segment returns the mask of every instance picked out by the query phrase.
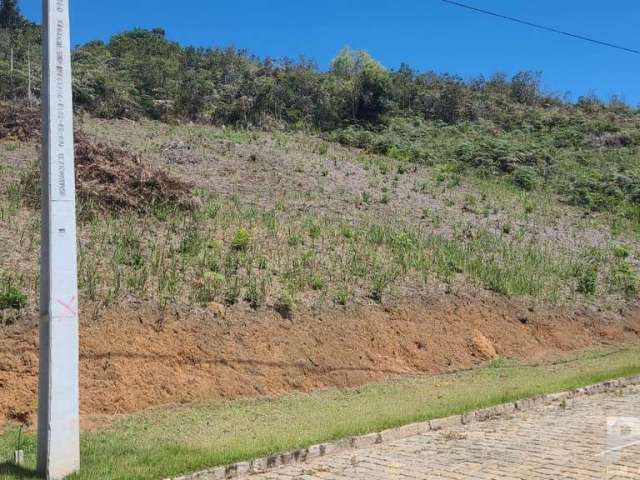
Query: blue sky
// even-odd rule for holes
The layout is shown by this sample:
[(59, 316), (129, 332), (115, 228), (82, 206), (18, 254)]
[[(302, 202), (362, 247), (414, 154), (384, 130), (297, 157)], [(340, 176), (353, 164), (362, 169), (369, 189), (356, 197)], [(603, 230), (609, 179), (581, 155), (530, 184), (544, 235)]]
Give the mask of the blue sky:
[[(532, 29), (444, 4), (438, 0), (233, 0), (111, 0), (107, 1), (71, 0), (73, 41), (76, 45), (96, 38), (107, 40), (112, 34), (135, 27), (163, 27), (171, 39), (198, 46), (237, 46), (260, 56), (283, 57), (308, 56), (324, 68), (344, 45), (367, 50), (387, 67), (395, 68), (405, 61), (420, 70), (431, 70), (458, 74), (466, 78), (501, 71), (512, 73), (521, 70), (542, 71), (545, 90), (561, 94), (569, 91), (575, 96), (594, 93), (606, 98), (614, 94), (621, 95), (634, 105), (640, 104), (640, 55), (635, 55)], [(640, 50), (640, 37), (637, 32), (640, 19), (640, 0), (629, 0), (460, 0), (469, 4)], [(40, 20), (40, 0), (20, 0), (23, 13), (33, 20)]]

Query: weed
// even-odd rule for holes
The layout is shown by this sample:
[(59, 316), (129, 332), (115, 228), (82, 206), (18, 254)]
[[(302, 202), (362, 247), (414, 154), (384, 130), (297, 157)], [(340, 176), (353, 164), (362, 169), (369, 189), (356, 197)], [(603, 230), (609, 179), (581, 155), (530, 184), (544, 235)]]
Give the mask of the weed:
[(386, 271), (376, 271), (373, 275), (372, 282), (372, 286), (370, 294), (370, 297), (377, 302), (382, 302), (383, 296), (388, 290), (395, 280), (397, 275), (391, 273)]
[(303, 238), (299, 233), (295, 232), (290, 232), (287, 242), (290, 247), (295, 247), (303, 244), (304, 242)]
[(577, 286), (576, 288), (577, 292), (587, 296), (591, 296), (595, 295), (597, 289), (598, 277), (598, 270), (588, 265), (588, 267), (578, 273), (577, 278)]
[(611, 290), (615, 292), (620, 292), (625, 296), (630, 299), (634, 298), (637, 295), (639, 282), (638, 274), (630, 263), (626, 261), (623, 261), (614, 268), (611, 281)]
[(237, 251), (246, 251), (250, 245), (252, 240), (252, 236), (248, 230), (244, 228), (239, 228), (235, 233), (231, 242), (232, 248)]
[(320, 238), (322, 234), (322, 230), (320, 226), (314, 223), (309, 226), (308, 231), (309, 236), (312, 240), (316, 240)]
[(533, 190), (537, 186), (538, 180), (538, 176), (535, 169), (531, 167), (527, 166), (520, 166), (512, 174), (513, 178), (513, 182), (518, 186), (523, 189), (529, 191)]
[(342, 225), (340, 231), (342, 236), (346, 239), (350, 240), (354, 238), (355, 234), (353, 228), (347, 225)]
[(218, 297), (226, 281), (225, 277), (221, 273), (208, 271), (203, 273), (203, 279), (200, 288), (196, 290), (196, 301), (202, 304), (207, 304), (215, 301)]
[(284, 318), (292, 318), (293, 312), (295, 305), (295, 298), (291, 291), (287, 290), (282, 290), (278, 296), (274, 305), (274, 309)]
[(259, 286), (257, 281), (255, 278), (251, 278), (245, 292), (244, 299), (251, 307), (251, 308), (256, 309), (260, 307), (264, 301), (265, 295), (264, 289)]
[(616, 258), (621, 259), (625, 259), (629, 258), (630, 254), (628, 249), (623, 245), (615, 245), (613, 249), (613, 253)]
[(259, 256), (257, 260), (257, 268), (261, 270), (267, 270), (269, 267), (269, 261), (267, 257), (265, 256)]
[(237, 303), (240, 296), (241, 290), (240, 280), (235, 276), (232, 281), (227, 283), (227, 288), (224, 297), (224, 301), (226, 305), (233, 305)]
[(327, 142), (323, 142), (317, 145), (316, 153), (322, 156), (326, 155), (328, 153), (329, 149), (329, 145)]
[(310, 285), (312, 289), (317, 291), (322, 290), (325, 288), (325, 283), (322, 277), (318, 274), (315, 274), (311, 277), (310, 281)]
[(21, 310), (27, 306), (27, 297), (14, 283), (14, 282), (10, 276), (3, 276), (0, 280), (0, 310), (5, 310), (10, 309), (17, 310)]
[(343, 306), (347, 305), (351, 295), (349, 291), (347, 289), (343, 288), (339, 288), (335, 293), (334, 298), (334, 303), (338, 305)]

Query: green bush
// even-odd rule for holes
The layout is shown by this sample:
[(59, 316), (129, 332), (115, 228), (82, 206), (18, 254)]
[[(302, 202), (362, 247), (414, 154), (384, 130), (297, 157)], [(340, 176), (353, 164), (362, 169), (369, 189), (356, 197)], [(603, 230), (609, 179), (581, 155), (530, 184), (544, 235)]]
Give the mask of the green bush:
[(255, 279), (250, 279), (249, 283), (245, 292), (244, 299), (251, 307), (251, 308), (256, 309), (260, 307), (264, 301), (265, 297), (265, 293), (264, 291)]
[(534, 168), (526, 166), (518, 166), (514, 171), (512, 175), (512, 179), (515, 184), (526, 191), (530, 191), (534, 189), (538, 183), (538, 176), (536, 171)]
[[(573, 179), (568, 187), (568, 195), (571, 203), (595, 211), (613, 208), (617, 206), (625, 200), (624, 182), (609, 175), (603, 174), (596, 172), (591, 172)], [(633, 189), (628, 186), (627, 189), (630, 193)]]
[(334, 298), (334, 303), (341, 306), (345, 306), (348, 302), (350, 297), (350, 295), (349, 291), (343, 288), (341, 288), (336, 291)]
[(630, 255), (629, 250), (623, 245), (615, 245), (613, 249), (613, 253), (615, 257), (621, 259), (625, 259), (629, 257)]
[(295, 299), (292, 293), (288, 290), (283, 290), (278, 296), (274, 304), (274, 309), (284, 318), (289, 318), (293, 315), (293, 311), (295, 307)]
[(11, 284), (11, 280), (4, 279), (0, 286), (0, 310), (6, 310), (10, 309), (17, 310), (21, 310), (27, 306), (27, 298), (25, 294), (15, 286)]
[(630, 263), (625, 261), (616, 266), (613, 272), (613, 277), (611, 281), (612, 289), (613, 290), (621, 293), (628, 298), (632, 298), (636, 296), (638, 292), (638, 287), (639, 281), (638, 274)]
[(322, 290), (324, 289), (325, 285), (323, 278), (318, 274), (314, 274), (309, 282), (312, 289), (317, 291)]
[(597, 289), (598, 277), (598, 272), (596, 268), (589, 267), (578, 273), (577, 280), (577, 286), (576, 288), (577, 292), (587, 296), (591, 296), (595, 295)]
[(247, 250), (251, 243), (252, 237), (250, 233), (247, 229), (243, 228), (239, 228), (235, 233), (233, 238), (231, 242), (232, 248), (237, 251), (243, 251)]

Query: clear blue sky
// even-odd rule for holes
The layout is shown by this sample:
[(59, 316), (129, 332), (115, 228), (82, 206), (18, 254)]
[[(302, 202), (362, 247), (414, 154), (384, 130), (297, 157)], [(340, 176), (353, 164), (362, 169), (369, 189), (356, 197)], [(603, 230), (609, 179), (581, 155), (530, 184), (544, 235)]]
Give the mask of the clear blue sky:
[[(613, 94), (623, 95), (633, 105), (640, 105), (640, 56), (626, 53), (487, 17), (447, 5), (438, 0), (115, 0), (104, 1), (71, 0), (73, 43), (78, 44), (94, 39), (107, 40), (112, 34), (135, 27), (163, 27), (171, 39), (198, 46), (236, 46), (261, 56), (279, 57), (304, 55), (317, 61), (321, 67), (326, 67), (342, 46), (365, 49), (386, 66), (394, 69), (403, 61), (418, 69), (453, 73), (468, 77), (500, 71), (511, 73), (521, 70), (543, 71), (545, 89), (562, 94), (570, 91), (574, 96), (593, 93), (606, 98)], [(465, 3), (640, 50), (640, 0), (460, 0)], [(33, 20), (40, 20), (40, 0), (19, 0), (23, 13)]]

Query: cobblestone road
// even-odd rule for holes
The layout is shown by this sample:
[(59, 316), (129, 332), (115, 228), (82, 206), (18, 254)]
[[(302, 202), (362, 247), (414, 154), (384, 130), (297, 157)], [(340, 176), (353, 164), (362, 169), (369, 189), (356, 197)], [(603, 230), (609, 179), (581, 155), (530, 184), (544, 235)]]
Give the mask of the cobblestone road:
[[(389, 480), (432, 479), (465, 480), (512, 479), (535, 480), (581, 479), (640, 480), (640, 388), (633, 387), (616, 394), (606, 394), (580, 399), (573, 403), (543, 407), (468, 425), (444, 429), (361, 450), (354, 450), (323, 458), (304, 464), (294, 465), (251, 477), (252, 480), (332, 479), (339, 480)], [(617, 418), (616, 424), (608, 427)]]

